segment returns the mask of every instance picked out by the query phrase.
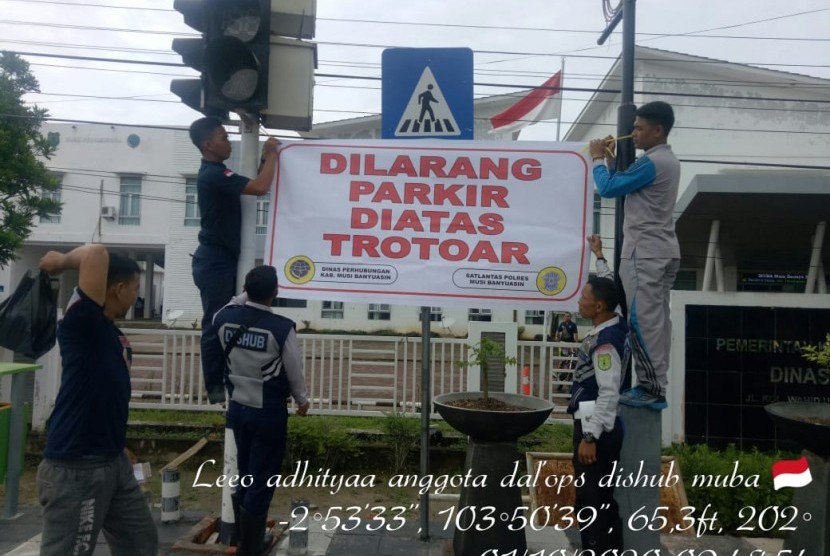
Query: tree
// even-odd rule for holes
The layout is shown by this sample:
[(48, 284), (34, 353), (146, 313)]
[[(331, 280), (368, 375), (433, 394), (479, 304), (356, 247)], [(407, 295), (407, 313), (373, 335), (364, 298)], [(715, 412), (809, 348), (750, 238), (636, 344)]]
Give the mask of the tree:
[(489, 367), (490, 363), (508, 365), (515, 365), (517, 361), (515, 357), (511, 357), (506, 355), (504, 350), (500, 344), (486, 337), (482, 337), (479, 344), (469, 346), (469, 353), (467, 361), (456, 361), (457, 367), (466, 368), (475, 365), (479, 366), (483, 393), (483, 398), (485, 402), (489, 402)]
[(56, 190), (59, 186), (58, 181), (52, 176), (42, 160), (47, 159), (54, 153), (56, 146), (40, 133), (41, 126), (47, 115), (47, 110), (24, 103), (23, 96), (28, 93), (39, 92), (39, 84), (30, 71), (28, 63), (16, 54), (4, 51), (0, 55), (0, 223), (0, 268), (16, 258), (16, 253), (30, 234), (34, 218), (59, 213), (61, 209), (61, 203), (43, 197), (42, 193)]

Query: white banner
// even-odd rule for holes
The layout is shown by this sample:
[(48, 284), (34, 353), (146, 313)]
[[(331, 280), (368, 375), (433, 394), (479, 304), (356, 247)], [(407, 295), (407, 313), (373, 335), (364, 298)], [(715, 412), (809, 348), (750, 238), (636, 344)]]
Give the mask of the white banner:
[(284, 147), (279, 153), (279, 169), (271, 200), (265, 261), (279, 269), (280, 296), (289, 298), (437, 306), (502, 307), (548, 310), (573, 309), (586, 278), (589, 253), (586, 241), (592, 227), (593, 183), (582, 143), (441, 141), (437, 140), (331, 141), (301, 141)]

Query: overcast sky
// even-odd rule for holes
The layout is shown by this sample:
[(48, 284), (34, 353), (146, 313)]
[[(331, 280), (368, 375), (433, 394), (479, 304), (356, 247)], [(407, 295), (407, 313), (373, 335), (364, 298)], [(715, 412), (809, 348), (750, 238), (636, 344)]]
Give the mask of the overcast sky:
[[(595, 87), (621, 49), (621, 25), (603, 47), (595, 43), (605, 25), (601, 0), (421, 0), (415, 3), (398, 0), (317, 0), (318, 74), (381, 77), (381, 54), (384, 47), (468, 47), (474, 50), (475, 82), (515, 85), (517, 90), (539, 85), (565, 62), (565, 86)], [(830, 2), (826, 0), (640, 0), (637, 4), (637, 43), (646, 46), (830, 78)], [(0, 49), (65, 56), (180, 63), (180, 57), (169, 48), (174, 37), (193, 34), (169, 0), (0, 0)], [(195, 76), (189, 68), (182, 68), (24, 55), (40, 83), (42, 94), (29, 96), (28, 100), (48, 109), (53, 118), (133, 124), (186, 125), (200, 115), (185, 106), (168, 90), (171, 78)], [(315, 123), (380, 113), (381, 106), (380, 82), (341, 77), (317, 77), (314, 96)], [(583, 107), (587, 94), (566, 92), (563, 113), (563, 132)], [(554, 139), (556, 123), (540, 123), (522, 132), (522, 139)], [(515, 90), (475, 85), (476, 97), (508, 93)]]

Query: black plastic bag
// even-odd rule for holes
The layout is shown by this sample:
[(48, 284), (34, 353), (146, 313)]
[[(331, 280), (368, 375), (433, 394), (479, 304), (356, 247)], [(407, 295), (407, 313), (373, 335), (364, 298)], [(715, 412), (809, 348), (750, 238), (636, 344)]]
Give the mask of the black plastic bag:
[(57, 292), (52, 289), (48, 274), (41, 271), (38, 277), (32, 277), (32, 272), (28, 271), (11, 296), (0, 304), (0, 345), (26, 357), (36, 359), (49, 351), (56, 343)]

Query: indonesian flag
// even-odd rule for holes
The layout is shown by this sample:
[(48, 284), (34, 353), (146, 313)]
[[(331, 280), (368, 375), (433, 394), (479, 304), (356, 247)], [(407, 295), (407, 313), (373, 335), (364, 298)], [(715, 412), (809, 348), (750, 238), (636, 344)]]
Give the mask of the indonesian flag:
[(532, 124), (543, 120), (556, 119), (560, 118), (561, 112), (561, 71), (555, 74), (541, 86), (534, 89), (516, 103), (501, 113), (491, 117), (492, 128), (489, 133), (504, 132), (516, 132)]
[(812, 478), (806, 457), (802, 456), (799, 460), (781, 460), (773, 464), (772, 469), (772, 473), (774, 481), (774, 489), (777, 490), (784, 487), (802, 487), (808, 485), (812, 480)]

